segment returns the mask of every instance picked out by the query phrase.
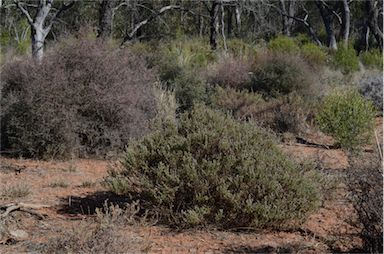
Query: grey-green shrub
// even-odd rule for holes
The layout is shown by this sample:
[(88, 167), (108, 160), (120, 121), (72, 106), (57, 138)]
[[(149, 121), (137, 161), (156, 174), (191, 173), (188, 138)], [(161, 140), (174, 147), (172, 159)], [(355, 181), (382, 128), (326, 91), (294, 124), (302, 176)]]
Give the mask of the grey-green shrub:
[[(160, 130), (130, 144), (121, 162), (123, 166), (113, 170), (105, 180), (105, 185), (111, 190), (130, 197), (134, 200), (140, 200), (142, 207), (153, 213), (159, 213), (161, 222), (180, 227), (190, 227), (213, 226), (220, 228), (247, 227), (278, 227), (303, 218), (318, 206), (319, 196), (314, 171), (307, 167), (302, 168), (282, 154), (274, 142), (266, 132), (249, 123), (240, 123), (221, 113), (197, 105), (191, 110), (181, 115), (178, 125), (170, 123)], [(123, 193), (121, 188), (115, 189), (115, 182), (125, 182), (128, 186)]]
[(333, 56), (333, 60), (335, 67), (340, 69), (344, 74), (347, 74), (358, 70), (359, 68), (359, 60), (353, 47), (349, 46), (350, 47), (347, 47), (340, 45), (338, 49), (334, 54)]
[(371, 102), (365, 99), (355, 90), (348, 90), (346, 91), (336, 91), (326, 96), (321, 104), (318, 115), (316, 117), (318, 123), (321, 129), (326, 133), (331, 135), (335, 138), (336, 144), (342, 148), (349, 150), (356, 150), (361, 145), (368, 143), (370, 140), (374, 125), (375, 111)]
[(282, 54), (265, 54), (258, 57), (252, 72), (249, 88), (254, 91), (258, 91), (269, 97), (276, 97), (294, 92), (307, 95), (313, 93), (317, 82), (314, 77), (315, 75), (310, 69), (308, 65), (300, 58), (295, 56)]
[(317, 65), (325, 64), (327, 59), (327, 55), (325, 51), (322, 50), (322, 48), (313, 43), (306, 43), (308, 44), (304, 44), (301, 49), (301, 53), (303, 56), (309, 63)]

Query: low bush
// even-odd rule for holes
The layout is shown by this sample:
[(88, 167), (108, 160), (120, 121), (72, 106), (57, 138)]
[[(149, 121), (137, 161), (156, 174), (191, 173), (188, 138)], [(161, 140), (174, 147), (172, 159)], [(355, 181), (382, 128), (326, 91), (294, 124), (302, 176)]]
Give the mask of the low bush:
[(219, 86), (238, 88), (240, 89), (245, 87), (249, 84), (251, 67), (251, 61), (245, 58), (235, 57), (230, 55), (225, 57), (220, 58), (217, 62), (210, 66), (207, 75), (207, 79), (210, 84), (221, 85)]
[(307, 121), (312, 112), (307, 102), (304, 101), (300, 96), (292, 94), (288, 96), (280, 97), (275, 99), (271, 99), (267, 101), (259, 94), (246, 91), (240, 91), (232, 89), (217, 87), (216, 90), (211, 99), (212, 105), (213, 107), (225, 112), (230, 112), (236, 119), (245, 120), (251, 120), (261, 126), (272, 130), (278, 133), (290, 132), (291, 133), (298, 134), (305, 131)]
[(383, 183), (383, 172), (382, 161), (377, 153), (376, 155), (368, 158), (366, 156), (353, 158), (347, 171), (346, 182), (352, 195), (349, 195), (356, 211), (358, 216), (358, 222), (357, 227), (362, 228), (361, 237), (363, 241), (363, 248), (362, 252), (367, 253), (381, 253), (383, 249)]
[(374, 49), (366, 52), (363, 52), (360, 56), (360, 58), (365, 66), (369, 68), (376, 68), (380, 70), (384, 69), (383, 68), (383, 55), (382, 51), (378, 49)]
[(254, 91), (258, 91), (269, 97), (277, 97), (280, 95), (285, 95), (294, 92), (307, 95), (315, 92), (317, 81), (315, 80), (314, 73), (310, 70), (308, 65), (300, 58), (295, 56), (276, 54), (265, 54), (258, 57), (251, 76), (250, 89)]
[(360, 93), (363, 96), (368, 100), (370, 100), (374, 105), (378, 112), (382, 112), (383, 110), (383, 77), (382, 73), (379, 73), (375, 74), (368, 74), (364, 76), (359, 80), (358, 85), (358, 89)]
[(249, 57), (251, 58), (256, 56), (257, 52), (256, 48), (252, 45), (243, 41), (244, 40), (238, 39), (229, 39), (228, 41), (227, 39), (227, 44), (228, 52), (234, 56), (237, 57)]
[(336, 144), (342, 148), (349, 150), (356, 150), (361, 145), (368, 143), (370, 140), (374, 125), (375, 111), (372, 103), (366, 100), (355, 90), (348, 90), (346, 91), (336, 91), (326, 96), (320, 106), (318, 114), (316, 117), (318, 123), (321, 129), (326, 133), (331, 135), (335, 138)]
[(175, 93), (176, 101), (178, 105), (178, 112), (182, 112), (189, 109), (193, 107), (194, 104), (198, 103), (202, 103), (206, 102), (208, 97), (206, 81), (201, 77), (199, 77), (196, 73), (190, 72), (186, 72), (177, 78), (174, 83), (175, 89)]
[(299, 47), (294, 40), (288, 37), (283, 36), (279, 36), (269, 41), (268, 45), (268, 49), (272, 51), (273, 52), (287, 54), (297, 54), (299, 51)]
[(326, 52), (322, 50), (322, 48), (312, 43), (306, 43), (308, 44), (304, 44), (301, 49), (301, 54), (303, 55), (304, 59), (308, 61), (310, 64), (315, 65), (320, 65), (325, 64), (327, 60), (327, 56)]
[(344, 74), (348, 74), (358, 70), (359, 68), (359, 59), (356, 54), (356, 52), (353, 47), (349, 46), (350, 47), (344, 47), (346, 46), (339, 45), (338, 51), (334, 52), (333, 59), (334, 65), (341, 70)]
[[(192, 110), (181, 115), (177, 126), (171, 123), (161, 130), (147, 136), (130, 145), (121, 161), (122, 167), (111, 171), (104, 184), (112, 191), (129, 196), (135, 200), (140, 200), (141, 206), (150, 212), (159, 214), (162, 222), (181, 227), (191, 227), (214, 226), (221, 228), (244, 227), (277, 227), (293, 223), (303, 218), (317, 207), (319, 199), (315, 173), (308, 167), (300, 167), (283, 155), (268, 134), (249, 123), (240, 123), (221, 113), (196, 105)], [(128, 188), (115, 190), (115, 182), (124, 182)]]
[(90, 40), (81, 39), (67, 41), (47, 52), (41, 64), (37, 64), (31, 59), (24, 59), (10, 63), (3, 69), (1, 83), (1, 150), (12, 150), (15, 155), (44, 158), (54, 157), (89, 156), (103, 156), (109, 153), (118, 153), (127, 144), (129, 139), (143, 134), (148, 130), (149, 122), (156, 114), (156, 101), (153, 92), (153, 85), (156, 81), (153, 73), (147, 69), (144, 60), (132, 54), (127, 50), (114, 51), (105, 44)]

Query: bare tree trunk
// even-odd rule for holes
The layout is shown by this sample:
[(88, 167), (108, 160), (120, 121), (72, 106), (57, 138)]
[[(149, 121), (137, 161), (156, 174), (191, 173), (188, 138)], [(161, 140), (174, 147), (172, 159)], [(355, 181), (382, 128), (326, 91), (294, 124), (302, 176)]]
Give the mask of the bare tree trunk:
[(239, 37), (241, 33), (241, 8), (240, 3), (237, 3), (235, 7), (236, 26), (236, 35)]
[[(295, 2), (291, 0), (280, 0), (280, 4), (281, 12), (283, 13), (282, 18), (282, 24), (283, 28), (282, 29), (282, 33), (287, 36), (291, 36), (291, 32), (293, 24), (293, 20), (294, 21), (291, 17), (295, 16)], [(286, 7), (286, 3), (289, 5), (287, 6)]]
[(210, 11), (210, 41), (211, 49), (214, 50), (217, 48), (217, 40), (218, 22), (218, 18), (219, 8), (220, 4), (218, 0), (214, 0), (212, 3), (212, 5)]
[(337, 44), (334, 30), (333, 25), (333, 13), (331, 13), (328, 9), (327, 11), (324, 5), (324, 2), (320, 0), (316, 0), (315, 2), (320, 12), (325, 28), (327, 35), (327, 44), (330, 49), (337, 50)]
[(349, 5), (347, 0), (342, 0), (342, 19), (341, 34), (343, 42), (345, 47), (348, 46), (349, 35), (350, 31), (350, 10)]
[(33, 19), (30, 14), (26, 8), (25, 8), (24, 4), (17, 0), (14, 0), (14, 2), (19, 10), (20, 10), (27, 20), (31, 28), (31, 39), (32, 57), (40, 63), (42, 59), (44, 54), (44, 45), (45, 39), (51, 29), (54, 22), (59, 15), (64, 11), (68, 9), (73, 6), (75, 2), (72, 2), (68, 4), (63, 3), (61, 7), (56, 11), (48, 22), (47, 21), (48, 15), (52, 8), (53, 0), (40, 0), (35, 8), (36, 8), (36, 13)]
[(104, 0), (100, 3), (99, 12), (99, 20), (98, 33), (98, 37), (105, 39), (110, 38), (112, 34), (113, 22), (113, 9), (115, 5), (115, 1), (108, 0)]
[(383, 34), (379, 27), (378, 22), (378, 1), (374, 0), (370, 0), (366, 1), (366, 12), (368, 24), (370, 30), (374, 36), (378, 45), (380, 49), (383, 49)]
[(224, 7), (222, 1), (221, 3), (221, 30), (223, 39), (224, 49), (226, 52), (227, 50), (226, 38), (225, 33), (225, 21), (224, 23), (225, 17), (225, 12)]

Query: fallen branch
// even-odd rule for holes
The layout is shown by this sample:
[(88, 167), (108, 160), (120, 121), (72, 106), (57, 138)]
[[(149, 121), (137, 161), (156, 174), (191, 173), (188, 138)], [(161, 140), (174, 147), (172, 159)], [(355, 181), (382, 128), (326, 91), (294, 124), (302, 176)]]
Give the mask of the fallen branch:
[(37, 217), (41, 220), (42, 219), (44, 219), (44, 216), (41, 214), (30, 209), (38, 209), (51, 207), (48, 205), (29, 204), (27, 203), (11, 203), (9, 204), (2, 205), (1, 204), (0, 209), (5, 209), (5, 212), (1, 214), (0, 213), (0, 218), (4, 218), (14, 211), (20, 211), (28, 213)]

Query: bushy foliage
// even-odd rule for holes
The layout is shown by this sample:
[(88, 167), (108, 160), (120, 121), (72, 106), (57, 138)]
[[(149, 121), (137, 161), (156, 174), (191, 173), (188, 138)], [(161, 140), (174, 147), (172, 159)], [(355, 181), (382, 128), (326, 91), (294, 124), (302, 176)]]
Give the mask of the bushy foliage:
[(320, 47), (315, 44), (311, 43), (306, 43), (308, 44), (304, 44), (301, 49), (301, 53), (303, 56), (309, 63), (317, 65), (325, 64), (327, 59), (327, 55), (325, 51), (323, 51), (321, 47)]
[(347, 171), (346, 182), (352, 194), (350, 196), (358, 216), (358, 227), (362, 228), (361, 235), (363, 242), (363, 253), (381, 253), (383, 249), (383, 185), (383, 170), (382, 161), (377, 153), (367, 158), (367, 155), (359, 157), (353, 158)]
[(202, 103), (206, 102), (208, 97), (206, 81), (201, 77), (200, 77), (195, 73), (191, 72), (187, 72), (177, 78), (174, 83), (175, 91), (176, 102), (178, 103), (178, 111), (181, 112), (192, 108), (194, 104), (198, 103)]
[(230, 56), (221, 57), (217, 62), (210, 66), (207, 75), (207, 79), (210, 84), (219, 85), (225, 87), (231, 87), (240, 89), (245, 87), (249, 84), (251, 67), (251, 61), (248, 59), (240, 57), (236, 57), (229, 55)]
[(363, 52), (360, 56), (361, 59), (364, 65), (369, 68), (376, 68), (382, 70), (383, 68), (383, 53), (379, 49), (375, 49), (365, 52)]
[(382, 112), (383, 108), (383, 77), (382, 73), (379, 73), (375, 74), (368, 74), (362, 77), (359, 81), (358, 87), (360, 94), (366, 98), (366, 99), (371, 101), (379, 112)]
[(334, 53), (333, 57), (334, 65), (338, 68), (345, 74), (347, 74), (358, 70), (359, 68), (359, 59), (356, 54), (356, 52), (353, 47), (350, 46), (346, 47), (340, 44), (338, 50)]
[(228, 41), (227, 39), (227, 44), (228, 52), (234, 56), (237, 57), (252, 57), (256, 56), (257, 52), (256, 48), (252, 45), (243, 41), (244, 40), (238, 39), (229, 39)]
[(288, 94), (292, 92), (296, 92), (300, 94), (304, 94), (313, 93), (316, 85), (313, 72), (311, 72), (307, 64), (300, 58), (295, 56), (276, 54), (266, 54), (258, 57), (251, 76), (250, 89), (254, 91), (259, 91), (267, 96), (276, 97), (280, 95)]
[(126, 50), (114, 51), (110, 50), (108, 46), (94, 41), (81, 39), (67, 41), (48, 52), (40, 64), (26, 58), (9, 64), (3, 69), (1, 84), (1, 149), (11, 149), (18, 155), (33, 157), (103, 156), (110, 152), (118, 152), (125, 146), (130, 138), (142, 135), (148, 130), (148, 121), (154, 117), (156, 110), (156, 102), (153, 93), (153, 86), (155, 78), (151, 71), (147, 69), (144, 61)]
[(348, 90), (343, 92), (339, 91), (332, 93), (325, 97), (320, 107), (318, 115), (316, 117), (320, 127), (324, 132), (330, 134), (335, 138), (336, 144), (345, 149), (354, 150), (360, 146), (370, 141), (371, 136), (374, 125), (375, 110), (371, 102), (365, 100), (356, 90)]
[(286, 96), (268, 100), (264, 100), (262, 95), (250, 92), (244, 90), (240, 91), (239, 90), (217, 87), (216, 90), (211, 99), (212, 106), (225, 112), (229, 112), (233, 115), (235, 119), (246, 120), (251, 120), (259, 125), (272, 130), (278, 133), (288, 132), (297, 134), (305, 130), (307, 119), (310, 114), (310, 108), (304, 100), (300, 96), (293, 94)]
[[(163, 222), (182, 227), (191, 227), (212, 225), (222, 228), (247, 226), (254, 227), (278, 226), (301, 218), (317, 207), (318, 201), (317, 187), (313, 180), (314, 174), (309, 168), (303, 169), (284, 156), (266, 133), (251, 124), (238, 122), (222, 114), (197, 105), (193, 110), (181, 115), (179, 125), (169, 124), (164, 126), (163, 130), (153, 133), (130, 145), (121, 161), (122, 169), (112, 170), (104, 182), (112, 190), (141, 201), (142, 207), (159, 214)], [(122, 189), (115, 190), (112, 182), (123, 182), (128, 186), (122, 193)]]
[(269, 41), (268, 45), (268, 49), (272, 51), (272, 52), (288, 54), (295, 54), (299, 52), (299, 47), (294, 40), (288, 37), (284, 36), (279, 36)]

